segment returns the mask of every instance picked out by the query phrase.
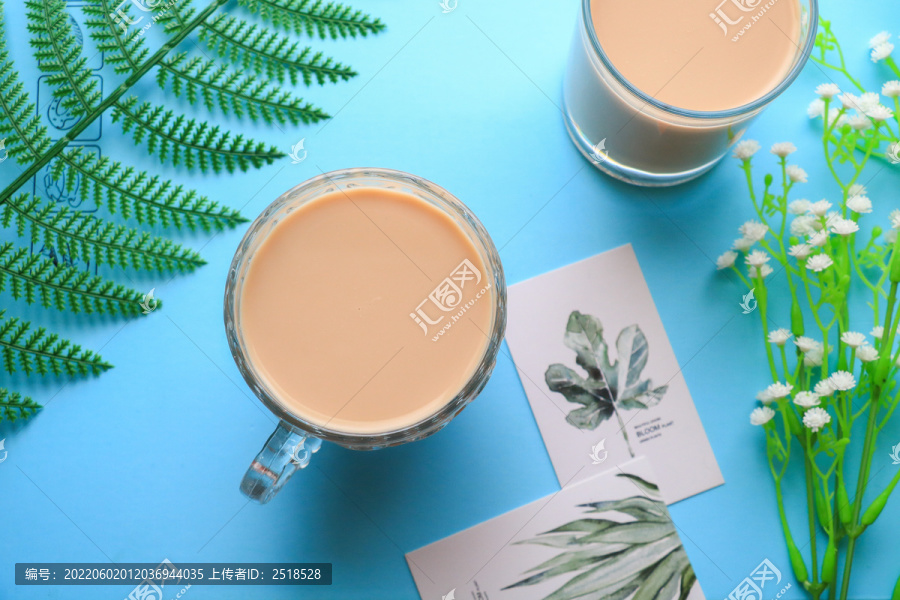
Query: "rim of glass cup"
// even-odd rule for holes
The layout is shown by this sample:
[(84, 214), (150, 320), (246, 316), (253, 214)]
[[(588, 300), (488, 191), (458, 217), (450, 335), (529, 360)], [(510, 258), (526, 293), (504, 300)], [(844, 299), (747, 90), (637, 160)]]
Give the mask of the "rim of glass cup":
[[(659, 101), (636, 87), (614, 66), (602, 48), (592, 24), (591, 9), (591, 0), (582, 0), (582, 17), (584, 28), (590, 40), (595, 53), (605, 67), (623, 87), (643, 101), (663, 111), (680, 116), (701, 119), (709, 119), (726, 118), (744, 115), (764, 107), (792, 84), (806, 64), (815, 43), (815, 33), (818, 23), (818, 0), (808, 0), (809, 7), (805, 20), (801, 17), (801, 33), (805, 33), (806, 38), (795, 63), (779, 84), (764, 95), (754, 101), (737, 107), (716, 111), (701, 111), (681, 108)], [(802, 11), (806, 9), (803, 0), (791, 0), (799, 3)]]
[[(264, 209), (251, 224), (240, 243), (231, 262), (226, 283), (224, 306), (225, 328), (231, 352), (244, 380), (266, 407), (282, 420), (319, 438), (353, 449), (374, 449), (421, 439), (440, 430), (480, 393), (493, 370), (505, 331), (506, 321), (506, 287), (504, 274), (498, 251), (488, 233), (473, 212), (450, 192), (428, 180), (402, 171), (379, 168), (347, 168), (333, 171), (316, 176), (286, 191)], [(308, 422), (294, 414), (279, 402), (278, 395), (268, 388), (245, 354), (238, 326), (240, 309), (240, 287), (253, 253), (274, 226), (268, 228), (260, 239), (260, 234), (278, 212), (305, 204), (328, 192), (354, 186), (365, 187), (375, 182), (386, 184), (387, 189), (401, 188), (445, 211), (462, 226), (482, 256), (494, 288), (495, 300), (489, 340), (477, 368), (457, 395), (434, 414), (410, 426), (386, 432), (370, 433), (349, 433)]]

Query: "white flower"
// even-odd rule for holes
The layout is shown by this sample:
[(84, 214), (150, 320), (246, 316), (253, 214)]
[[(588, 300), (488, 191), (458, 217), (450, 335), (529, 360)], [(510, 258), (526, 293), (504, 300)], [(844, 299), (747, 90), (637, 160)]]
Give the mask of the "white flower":
[(848, 196), (865, 195), (867, 192), (865, 186), (857, 183), (850, 186), (848, 190)]
[(803, 199), (799, 199), (793, 201), (789, 203), (788, 208), (788, 212), (795, 215), (801, 215), (805, 213), (809, 210), (810, 203), (809, 200)]
[(856, 355), (862, 362), (867, 363), (876, 360), (879, 356), (878, 352), (873, 346), (865, 344), (856, 349)]
[(750, 159), (754, 154), (760, 150), (760, 145), (757, 141), (748, 139), (739, 142), (734, 149), (734, 157), (745, 161)]
[(774, 418), (775, 414), (774, 410), (768, 407), (757, 407), (751, 412), (750, 419), (751, 424), (757, 426), (764, 425)]
[(802, 260), (807, 258), (812, 252), (812, 246), (808, 244), (802, 243), (790, 247), (788, 254), (794, 257), (798, 260)]
[(871, 52), (870, 55), (872, 62), (877, 62), (890, 56), (894, 48), (893, 44), (889, 42), (884, 42), (874, 47)]
[(758, 394), (757, 398), (764, 402), (767, 402), (767, 400), (762, 400), (760, 397), (768, 399), (768, 403), (770, 401), (784, 398), (790, 394), (793, 388), (793, 385), (777, 382), (770, 385), (764, 390)]
[(873, 337), (877, 339), (881, 339), (883, 335), (884, 331), (883, 326), (875, 326), (870, 333)]
[(848, 236), (858, 231), (859, 227), (857, 223), (851, 219), (837, 218), (831, 224), (831, 230), (832, 232), (842, 236)]
[(797, 236), (803, 236), (808, 235), (816, 231), (815, 227), (816, 219), (813, 215), (801, 215), (793, 219), (790, 226), (790, 234)]
[(773, 268), (768, 265), (763, 265), (759, 267), (749, 267), (748, 272), (751, 278), (755, 278), (760, 277), (764, 279), (765, 278), (773, 273)]
[(870, 118), (876, 121), (884, 121), (893, 117), (893, 110), (883, 105), (880, 104), (871, 108), (866, 111), (866, 115)]
[(805, 183), (807, 182), (807, 174), (804, 169), (796, 165), (788, 165), (786, 168), (786, 173), (789, 179), (794, 183), (800, 182)]
[(717, 258), (716, 263), (717, 269), (720, 270), (728, 268), (733, 266), (738, 256), (737, 252), (731, 251), (727, 251)]
[(862, 113), (867, 113), (875, 107), (880, 105), (880, 95), (875, 92), (866, 92), (859, 97), (858, 100), (859, 111)]
[(841, 341), (848, 346), (852, 348), (857, 348), (863, 345), (866, 341), (865, 335), (863, 333), (848, 331), (841, 334)]
[(770, 256), (764, 251), (760, 250), (755, 250), (745, 257), (745, 263), (749, 266), (758, 267), (766, 264), (770, 260)]
[(895, 209), (889, 214), (889, 218), (891, 223), (891, 227), (894, 229), (900, 229), (900, 209)]
[(852, 373), (845, 371), (836, 371), (829, 376), (830, 385), (834, 390), (847, 391), (855, 387), (857, 383)]
[(900, 81), (896, 80), (886, 82), (883, 86), (881, 92), (885, 97), (895, 98), (900, 97)]
[(870, 199), (864, 195), (854, 195), (847, 200), (847, 208), (856, 213), (862, 214), (872, 213), (872, 204)]
[(780, 142), (772, 145), (770, 152), (773, 154), (782, 158), (786, 158), (790, 154), (796, 151), (797, 149), (793, 143), (789, 142)]
[(832, 83), (826, 83), (816, 86), (815, 93), (823, 99), (830, 99), (840, 94), (841, 92), (840, 88), (836, 84)]
[(781, 328), (769, 332), (768, 337), (768, 342), (783, 347), (788, 340), (792, 337), (792, 333), (787, 329)]
[(831, 422), (831, 417), (827, 411), (819, 407), (815, 407), (808, 410), (803, 417), (803, 422), (805, 426), (814, 432), (818, 432), (824, 426)]
[(829, 238), (829, 232), (824, 230), (823, 231), (817, 232), (810, 236), (808, 242), (811, 246), (819, 248), (824, 247), (827, 242)]
[(806, 268), (815, 272), (822, 272), (833, 264), (833, 260), (826, 254), (818, 254), (807, 259)]
[(744, 238), (750, 239), (755, 242), (763, 239), (768, 231), (768, 226), (754, 220), (751, 220), (746, 222), (739, 227), (739, 231)]
[(822, 200), (809, 204), (809, 211), (814, 215), (818, 217), (822, 217), (826, 215), (829, 210), (833, 204), (823, 198)]
[(814, 393), (821, 398), (822, 397), (827, 397), (832, 395), (835, 389), (831, 385), (829, 379), (823, 379), (816, 384), (814, 389)]
[(811, 408), (820, 404), (820, 400), (818, 395), (812, 392), (806, 391), (802, 391), (795, 394), (794, 403), (803, 408)]
[(809, 337), (805, 336), (801, 336), (796, 338), (794, 343), (802, 353), (806, 353), (822, 346), (821, 343)]
[(858, 131), (863, 131), (871, 127), (871, 120), (867, 116), (863, 115), (854, 115), (848, 118), (848, 124), (854, 129)]
[(880, 45), (889, 41), (892, 35), (887, 31), (881, 31), (869, 40), (869, 47), (874, 48)]
[(809, 105), (807, 109), (807, 113), (810, 118), (818, 118), (824, 116), (825, 112), (825, 102), (821, 98), (817, 98), (812, 101)]
[(859, 98), (851, 93), (844, 93), (838, 98), (841, 102), (844, 109), (859, 109)]
[(734, 241), (733, 245), (733, 249), (738, 251), (745, 252), (749, 250), (756, 242), (756, 240), (745, 238), (739, 238)]
[(823, 362), (824, 358), (824, 348), (818, 348), (813, 350), (812, 350), (804, 355), (803, 364), (807, 367), (812, 367), (821, 366)]

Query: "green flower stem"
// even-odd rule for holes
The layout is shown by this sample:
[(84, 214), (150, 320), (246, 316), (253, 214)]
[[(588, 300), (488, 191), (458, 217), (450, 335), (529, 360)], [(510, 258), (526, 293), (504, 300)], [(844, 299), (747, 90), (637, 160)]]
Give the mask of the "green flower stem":
[(208, 6), (204, 9), (177, 34), (168, 40), (137, 70), (133, 73), (93, 110), (83, 116), (74, 127), (70, 130), (41, 157), (37, 160), (0, 193), (0, 206), (8, 201), (16, 191), (24, 185), (53, 159), (65, 149), (67, 145), (85, 130), (108, 109), (121, 99), (140, 79), (165, 58), (167, 54), (186, 38), (192, 31), (198, 27), (217, 9), (228, 2), (228, 0), (212, 0)]
[(816, 511), (814, 499), (814, 489), (812, 460), (811, 456), (812, 442), (811, 438), (812, 434), (811, 430), (805, 429), (805, 472), (807, 499), (807, 507), (809, 527), (812, 575), (810, 591), (814, 600), (818, 600), (822, 592), (818, 589), (818, 569), (817, 546)]

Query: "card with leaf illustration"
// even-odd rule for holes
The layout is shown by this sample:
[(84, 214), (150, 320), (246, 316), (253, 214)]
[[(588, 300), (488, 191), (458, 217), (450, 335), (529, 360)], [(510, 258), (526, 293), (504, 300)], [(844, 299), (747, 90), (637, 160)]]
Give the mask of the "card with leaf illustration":
[(641, 457), (567, 487), (558, 492), (407, 554), (407, 561), (423, 600), (564, 600), (603, 598), (607, 599), (700, 600), (704, 598), (690, 562), (663, 500), (649, 461)]
[(509, 287), (507, 342), (561, 486), (645, 454), (660, 475), (660, 487), (668, 504), (725, 483), (723, 479), (676, 358), (631, 245), (626, 245)]

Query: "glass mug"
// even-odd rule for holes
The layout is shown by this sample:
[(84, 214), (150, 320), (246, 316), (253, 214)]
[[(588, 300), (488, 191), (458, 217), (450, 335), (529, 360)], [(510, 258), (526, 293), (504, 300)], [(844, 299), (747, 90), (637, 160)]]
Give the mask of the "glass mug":
[[(622, 75), (603, 50), (593, 25), (590, 0), (582, 0), (563, 85), (565, 126), (576, 147), (596, 168), (620, 180), (637, 185), (657, 187), (683, 183), (705, 173), (721, 160), (754, 118), (792, 83), (805, 65), (814, 45), (818, 13), (817, 0), (779, 0), (783, 2), (796, 2), (800, 7), (801, 29), (790, 69), (772, 90), (749, 104), (719, 111), (702, 111), (682, 109), (662, 102), (638, 89)], [(715, 0), (710, 0), (711, 9), (715, 7)]]
[[(280, 421), (276, 429), (249, 467), (240, 486), (242, 492), (251, 499), (263, 503), (269, 502), (296, 471), (307, 466), (313, 453), (319, 450), (323, 440), (356, 450), (374, 450), (423, 439), (443, 428), (479, 394), (489, 379), (504, 335), (506, 322), (506, 286), (499, 255), (489, 235), (475, 215), (460, 201), (444, 189), (424, 179), (399, 171), (370, 168), (355, 168), (330, 172), (313, 178), (285, 192), (264, 210), (250, 226), (236, 252), (229, 270), (225, 292), (224, 313), (226, 333), (231, 352), (241, 374), (253, 392)], [(242, 336), (241, 319), (242, 287), (255, 252), (282, 218), (296, 208), (325, 194), (352, 188), (372, 188), (404, 192), (428, 203), (449, 217), (464, 233), (479, 254), (486, 271), (483, 277), (492, 287), (491, 325), (481, 358), (468, 380), (449, 401), (433, 414), (411, 425), (395, 430), (372, 434), (345, 431), (309, 422), (291, 410), (288, 404), (271, 388), (250, 359)]]

